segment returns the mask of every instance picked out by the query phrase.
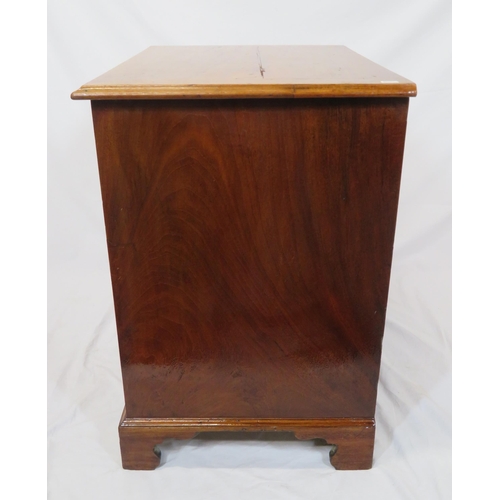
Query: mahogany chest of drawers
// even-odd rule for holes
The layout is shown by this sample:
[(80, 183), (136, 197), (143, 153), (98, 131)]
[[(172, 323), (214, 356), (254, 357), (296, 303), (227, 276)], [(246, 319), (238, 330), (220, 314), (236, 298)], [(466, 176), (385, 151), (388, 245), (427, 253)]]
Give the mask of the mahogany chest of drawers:
[(245, 47), (152, 47), (72, 93), (74, 99), (91, 99), (125, 397), (125, 410), (119, 426), (123, 466), (130, 469), (153, 469), (159, 464), (158, 444), (167, 438), (185, 439), (204, 431), (292, 431), (298, 439), (322, 438), (332, 445), (331, 464), (340, 469), (371, 468), (375, 426), (374, 417), (409, 99), (416, 94), (416, 85), (341, 46)]

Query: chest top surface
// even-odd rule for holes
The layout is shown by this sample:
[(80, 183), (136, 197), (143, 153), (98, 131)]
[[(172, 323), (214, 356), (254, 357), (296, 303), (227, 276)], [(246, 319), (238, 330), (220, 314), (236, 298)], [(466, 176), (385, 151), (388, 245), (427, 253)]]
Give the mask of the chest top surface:
[(86, 84), (71, 94), (73, 99), (185, 99), (236, 98), (348, 97), (411, 97), (416, 95), (416, 84), (378, 65), (344, 46), (153, 46)]

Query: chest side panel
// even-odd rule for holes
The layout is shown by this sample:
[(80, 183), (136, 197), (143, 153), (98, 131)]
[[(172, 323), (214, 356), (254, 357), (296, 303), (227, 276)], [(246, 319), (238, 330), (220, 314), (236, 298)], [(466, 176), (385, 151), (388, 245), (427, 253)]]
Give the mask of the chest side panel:
[(394, 234), (408, 102), (408, 98), (335, 99), (184, 101), (96, 101), (92, 103), (127, 413), (128, 417), (250, 417), (305, 418), (372, 417), (374, 412)]

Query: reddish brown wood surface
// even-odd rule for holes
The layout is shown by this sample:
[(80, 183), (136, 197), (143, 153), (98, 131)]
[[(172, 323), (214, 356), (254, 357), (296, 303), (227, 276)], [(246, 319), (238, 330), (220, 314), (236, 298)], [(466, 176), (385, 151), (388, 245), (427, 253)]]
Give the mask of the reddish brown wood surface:
[(129, 418), (369, 418), (373, 419), (388, 288), (408, 103), (408, 98), (188, 101), (96, 101), (92, 103), (127, 412)]
[(343, 46), (162, 46), (151, 47), (81, 87), (72, 94), (72, 99), (187, 99), (325, 97), (408, 97), (416, 95), (416, 85), (409, 80), (386, 69)]
[(333, 446), (330, 452), (330, 463), (338, 470), (355, 470), (371, 468), (373, 453), (375, 426), (373, 419), (225, 419), (143, 419), (127, 418), (124, 412), (120, 421), (119, 430), (123, 465), (124, 469), (143, 470), (153, 470), (160, 464), (161, 452), (158, 445), (167, 439), (190, 439), (200, 432), (212, 431), (233, 432), (293, 432), (297, 438), (305, 440), (322, 439)]

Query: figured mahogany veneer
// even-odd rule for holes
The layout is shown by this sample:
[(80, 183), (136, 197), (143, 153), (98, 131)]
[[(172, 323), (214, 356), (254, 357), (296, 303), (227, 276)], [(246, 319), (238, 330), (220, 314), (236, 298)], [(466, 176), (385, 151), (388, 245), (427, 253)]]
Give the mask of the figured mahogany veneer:
[[(148, 72), (140, 71), (123, 92), (124, 82), (131, 74), (126, 65), (116, 70), (114, 99), (112, 77), (107, 76), (73, 94), (77, 98), (93, 96), (92, 106), (126, 404), (126, 412), (119, 426), (124, 468), (151, 469), (159, 464), (153, 448), (168, 437), (184, 439), (206, 430), (243, 430), (292, 431), (300, 439), (322, 438), (335, 445), (331, 460), (336, 468), (369, 468), (372, 461), (375, 405), (393, 245), (409, 95), (407, 80), (374, 97), (366, 97), (371, 82), (356, 98), (344, 98), (347, 84), (322, 82), (329, 94), (320, 98), (287, 98), (296, 66), (282, 76), (281, 99), (267, 98), (262, 81), (247, 95), (253, 99), (219, 98), (236, 95), (231, 83), (239, 72), (245, 73), (245, 56), (240, 68), (237, 58), (229, 60), (233, 72), (221, 80), (226, 94), (198, 100), (174, 98), (167, 89), (185, 86), (179, 64), (165, 64), (165, 57), (182, 58), (183, 50), (155, 48), (141, 63), (155, 78), (156, 93), (140, 99)], [(348, 49), (340, 48), (341, 62), (345, 65)], [(320, 77), (327, 80), (334, 72), (334, 65)], [(276, 54), (277, 48), (266, 48), (261, 54)], [(315, 55), (326, 60), (323, 47)], [(348, 67), (338, 75), (354, 74)], [(105, 81), (106, 92), (96, 93)], [(164, 65), (151, 65), (151, 57)], [(362, 76), (350, 86), (361, 85)], [(197, 74), (193, 67), (183, 73)]]

